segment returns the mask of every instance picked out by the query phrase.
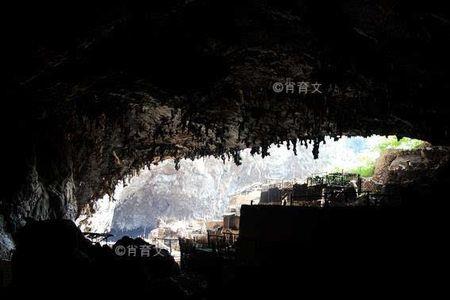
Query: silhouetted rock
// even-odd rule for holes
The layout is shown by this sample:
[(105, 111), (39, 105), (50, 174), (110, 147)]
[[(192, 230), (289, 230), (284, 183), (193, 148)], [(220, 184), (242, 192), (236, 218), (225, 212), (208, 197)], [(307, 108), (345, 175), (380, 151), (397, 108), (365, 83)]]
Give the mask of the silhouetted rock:
[[(57, 293), (75, 285), (78, 290), (73, 293), (111, 293), (120, 288), (126, 289), (130, 293), (135, 294), (145, 293), (152, 294), (164, 290), (168, 285), (173, 287), (167, 292), (170, 296), (172, 292), (178, 295), (180, 290), (170, 278), (179, 275), (179, 267), (167, 251), (159, 251), (141, 239), (133, 239), (125, 237), (118, 241), (112, 249), (107, 246), (93, 245), (87, 240), (73, 222), (68, 220), (48, 220), (50, 221), (30, 222), (17, 233), (17, 247), (13, 257), (13, 281), (12, 290), (19, 292), (31, 289), (36, 290), (36, 294)], [(118, 247), (135, 247), (139, 250), (143, 245), (151, 249), (148, 257), (140, 252), (135, 255), (119, 255), (112, 250)]]

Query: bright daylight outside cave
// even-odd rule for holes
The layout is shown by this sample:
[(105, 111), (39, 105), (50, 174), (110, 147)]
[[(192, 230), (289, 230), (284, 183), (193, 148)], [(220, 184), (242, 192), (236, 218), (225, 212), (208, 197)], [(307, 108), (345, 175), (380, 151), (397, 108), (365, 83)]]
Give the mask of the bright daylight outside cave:
[(437, 3), (408, 1), (246, 0), (150, 0), (137, 3), (67, 1), (63, 3), (5, 4), (2, 23), (4, 85), (1, 122), (3, 130), (3, 188), (0, 197), (0, 295), (76, 297), (84, 300), (89, 294), (110, 297), (125, 296), (164, 299), (297, 298), (307, 293), (340, 295), (416, 295), (423, 291), (428, 299), (442, 289), (448, 223), (447, 202), (450, 179), (449, 97), (450, 89), (450, 11)]
[[(142, 169), (134, 176), (117, 185), (114, 193), (96, 201), (93, 207), (86, 206), (75, 222), (82, 231), (105, 234), (99, 242), (112, 244), (123, 236), (138, 237), (168, 251), (179, 263), (181, 258), (179, 238), (200, 239), (215, 239), (216, 235), (221, 236), (228, 230), (238, 237), (240, 211), (241, 205), (285, 205), (323, 207), (327, 205), (344, 206), (381, 205), (381, 200), (390, 205), (396, 205), (398, 195), (388, 193), (385, 187), (389, 170), (404, 173), (420, 169), (422, 164), (430, 164), (420, 157), (421, 153), (427, 146), (425, 142), (406, 138), (372, 136), (367, 138), (359, 137), (348, 138), (344, 137), (337, 141), (327, 138), (327, 144), (322, 145), (320, 159), (314, 159), (312, 153), (298, 143), (295, 153), (287, 143), (271, 146), (267, 151), (271, 154), (264, 158), (245, 149), (240, 153), (241, 161), (239, 167), (232, 161), (209, 157), (181, 161), (177, 171), (173, 159), (169, 159), (157, 165)], [(324, 187), (332, 188), (328, 194), (323, 194)], [(228, 225), (230, 219), (237, 224)]]

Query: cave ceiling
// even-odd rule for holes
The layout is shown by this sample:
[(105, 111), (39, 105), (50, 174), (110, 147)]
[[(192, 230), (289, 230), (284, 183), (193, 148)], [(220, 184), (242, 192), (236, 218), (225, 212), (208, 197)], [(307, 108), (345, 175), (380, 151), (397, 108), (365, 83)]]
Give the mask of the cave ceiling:
[[(448, 145), (448, 109), (446, 105), (449, 88), (450, 21), (448, 11), (429, 3), (419, 5), (412, 1), (348, 1), (341, 3), (330, 1), (210, 1), (206, 0), (174, 1), (159, 0), (133, 4), (101, 2), (89, 3), (69, 1), (49, 7), (35, 3), (26, 8), (14, 3), (4, 21), (6, 27), (4, 66), (8, 76), (5, 100), (9, 104), (2, 119), (8, 151), (6, 169), (11, 176), (7, 196), (21, 194), (15, 198), (61, 199), (75, 198), (81, 204), (112, 191), (118, 181), (147, 165), (169, 157), (176, 159), (209, 155), (233, 159), (239, 164), (239, 149), (252, 147), (254, 152), (265, 155), (269, 144), (299, 139), (310, 146), (314, 154), (318, 156), (318, 145), (324, 136), (390, 134), (420, 138), (436, 144)], [(274, 83), (320, 83), (321, 92), (305, 94), (274, 91)]]

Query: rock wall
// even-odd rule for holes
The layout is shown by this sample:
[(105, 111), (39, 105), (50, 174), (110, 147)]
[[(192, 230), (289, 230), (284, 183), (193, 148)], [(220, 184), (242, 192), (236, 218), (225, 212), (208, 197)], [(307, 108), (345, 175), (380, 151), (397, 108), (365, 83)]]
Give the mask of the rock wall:
[[(28, 217), (38, 219), (72, 217), (76, 214), (75, 203), (81, 206), (113, 191), (118, 181), (149, 164), (168, 158), (197, 157), (211, 155), (225, 158), (228, 154), (239, 164), (238, 150), (249, 147), (265, 156), (269, 145), (291, 140), (311, 143), (313, 153), (317, 157), (323, 136), (386, 134), (415, 137), (437, 144), (449, 144), (447, 96), (449, 89), (449, 12), (436, 4), (388, 1), (337, 3), (333, 1), (212, 1), (208, 0), (176, 1), (150, 1), (138, 4), (69, 1), (63, 5), (13, 3), (6, 6), (2, 26), (7, 31), (4, 35), (4, 67), (7, 89), (1, 92), (7, 107), (1, 111), (0, 126), (4, 131), (4, 173), (8, 175), (0, 206), (9, 231), (15, 231)], [(295, 82), (320, 82), (325, 92), (310, 97), (273, 92), (274, 82), (286, 82), (288, 77)]]
[(251, 200), (258, 203), (262, 187), (272, 183), (280, 183), (284, 181), (305, 182), (308, 176), (341, 170), (349, 171), (371, 159), (375, 160), (380, 154), (379, 144), (388, 140), (384, 137), (374, 136), (366, 139), (361, 137), (348, 138), (343, 136), (338, 142), (326, 137), (326, 144), (322, 145), (320, 158), (315, 160), (310, 150), (297, 144), (296, 156), (285, 142), (280, 148), (273, 144), (267, 151), (271, 154), (263, 159), (260, 155), (252, 155), (250, 149), (246, 149), (241, 152), (241, 165), (237, 165), (232, 161), (221, 162), (222, 160), (211, 157), (189, 160), (181, 160), (177, 171), (173, 160), (168, 160), (141, 172), (124, 185), (119, 184), (111, 200), (105, 197), (96, 201), (91, 211), (88, 206), (78, 220), (79, 224), (87, 231), (104, 232), (112, 231), (118, 237), (124, 234), (133, 235), (147, 234), (158, 225), (159, 220), (173, 221), (212, 220), (220, 220), (230, 206), (238, 210), (241, 204), (250, 204)]
[(409, 150), (389, 150), (377, 160), (373, 179), (382, 184), (411, 184), (417, 182), (432, 182), (444, 177), (440, 173), (445, 171), (449, 167), (450, 161), (450, 149), (447, 147), (436, 147), (425, 145), (419, 149)]

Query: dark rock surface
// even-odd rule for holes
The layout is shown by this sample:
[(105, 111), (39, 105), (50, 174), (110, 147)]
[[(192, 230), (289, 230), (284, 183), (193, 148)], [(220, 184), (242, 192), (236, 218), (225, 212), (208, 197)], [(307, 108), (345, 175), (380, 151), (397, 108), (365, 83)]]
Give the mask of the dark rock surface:
[[(424, 139), (434, 144), (448, 144), (448, 102), (450, 62), (448, 41), (450, 36), (449, 11), (433, 2), (403, 1), (290, 1), (221, 0), (165, 1), (159, 0), (137, 4), (73, 1), (50, 5), (13, 3), (6, 6), (2, 27), (6, 30), (2, 43), (7, 53), (2, 56), (7, 88), (2, 94), (8, 106), (2, 112), (0, 120), (6, 142), (3, 169), (8, 178), (4, 183), (0, 207), (9, 231), (14, 232), (25, 223), (26, 218), (41, 219), (74, 218), (77, 208), (112, 190), (117, 182), (145, 165), (170, 157), (222, 156), (229, 155), (239, 164), (238, 150), (248, 146), (265, 156), (268, 144), (289, 140), (311, 141), (316, 155), (322, 136), (390, 134)], [(325, 90), (319, 95), (276, 94), (272, 89), (273, 82), (284, 82), (288, 77), (295, 81), (320, 82)]]
[[(36, 295), (60, 295), (70, 289), (72, 295), (77, 296), (97, 294), (108, 295), (118, 294), (121, 289), (129, 295), (159, 295), (163, 290), (168, 297), (175, 297), (182, 300), (186, 295), (176, 280), (179, 276), (179, 268), (173, 258), (163, 250), (156, 255), (154, 247), (148, 255), (141, 255), (140, 246), (152, 246), (142, 240), (125, 237), (120, 240), (111, 248), (107, 246), (93, 245), (83, 235), (73, 222), (68, 220), (48, 220), (44, 221), (30, 222), (18, 231), (16, 238), (16, 250), (13, 257), (13, 282), (9, 288), (12, 292), (19, 293), (33, 290)], [(119, 252), (114, 250), (118, 247), (135, 247), (138, 251), (136, 256), (123, 255)]]

